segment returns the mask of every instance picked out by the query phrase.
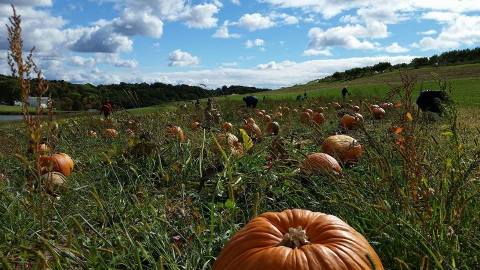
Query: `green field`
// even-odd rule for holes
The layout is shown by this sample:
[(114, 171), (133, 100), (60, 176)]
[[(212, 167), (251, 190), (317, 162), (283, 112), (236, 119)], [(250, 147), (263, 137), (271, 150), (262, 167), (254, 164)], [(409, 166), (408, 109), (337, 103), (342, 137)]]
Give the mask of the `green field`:
[[(99, 114), (85, 114), (58, 120), (58, 129), (53, 125), (41, 124), (41, 132), (29, 135), (22, 123), (0, 125), (0, 269), (134, 269), (210, 270), (227, 242), (250, 220), (265, 212), (299, 208), (337, 216), (365, 237), (378, 255), (385, 269), (473, 269), (480, 267), (480, 166), (479, 79), (459, 76), (451, 79), (456, 110), (450, 109), (443, 119), (403, 108), (387, 110), (384, 119), (375, 120), (366, 104), (385, 99), (388, 87), (378, 78), (364, 78), (349, 82), (352, 103), (360, 106), (364, 121), (357, 129), (348, 130), (340, 127), (338, 113), (328, 102), (340, 101), (339, 93), (342, 83), (315, 83), (269, 92), (267, 100), (258, 104), (281, 126), (277, 137), (266, 134), (267, 121), (254, 110), (245, 108), (240, 96), (230, 96), (216, 99), (215, 104), (221, 119), (217, 122), (208, 120), (205, 115), (205, 101), (198, 112), (192, 105), (180, 110), (181, 102), (152, 107), (114, 112), (111, 119), (103, 120)], [(357, 162), (340, 162), (342, 173), (338, 175), (305, 170), (304, 162), (308, 154), (322, 152), (325, 139), (336, 134), (344, 134), (357, 139), (365, 151)], [(37, 177), (44, 173), (37, 162), (38, 156), (28, 152), (31, 139), (50, 145), (52, 153), (60, 152), (69, 154), (75, 163), (72, 174), (66, 178), (66, 184), (52, 187), (47, 180)], [(242, 137), (243, 119), (253, 117), (263, 133), (262, 138), (256, 138), (251, 149), (247, 149), (248, 139)], [(224, 120), (234, 125), (232, 132), (244, 147), (244, 155), (237, 156), (232, 153), (221, 127)], [(317, 110), (329, 106), (324, 112), (326, 121), (320, 125), (300, 122), (300, 113), (305, 109)], [(166, 129), (170, 125), (180, 126), (187, 138), (181, 142)], [(309, 92), (309, 100), (296, 102), (294, 97), (305, 89)], [(194, 120), (210, 125), (210, 129), (191, 129)], [(120, 133), (115, 139), (104, 136), (105, 131), (113, 128)], [(368, 263), (371, 254), (356, 254)], [(382, 78), (395, 78), (396, 74), (381, 74)], [(450, 68), (451, 76), (463, 66)], [(407, 104), (408, 100), (400, 96), (393, 98)], [(426, 82), (423, 87), (433, 87), (432, 82)], [(54, 169), (43, 165), (43, 170)]]

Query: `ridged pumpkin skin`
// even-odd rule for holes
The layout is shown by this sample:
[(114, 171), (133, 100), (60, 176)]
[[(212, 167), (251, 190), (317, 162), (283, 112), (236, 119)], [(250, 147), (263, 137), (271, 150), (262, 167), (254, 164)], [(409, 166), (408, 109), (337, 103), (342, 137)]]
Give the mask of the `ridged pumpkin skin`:
[(58, 172), (62, 174), (67, 177), (71, 175), (72, 172), (74, 167), (74, 163), (72, 159), (66, 154), (62, 153), (58, 153), (51, 156), (44, 156), (40, 157), (40, 166), (44, 168), (47, 172), (50, 167), (53, 172)]
[(322, 151), (328, 154), (335, 158), (337, 158), (343, 162), (347, 163), (352, 162), (357, 162), (360, 158), (363, 152), (363, 148), (358, 142), (358, 141), (351, 137), (346, 135), (336, 135), (328, 137), (323, 143), (322, 146)]
[(303, 163), (303, 170), (309, 173), (332, 174), (339, 174), (343, 171), (336, 159), (329, 155), (324, 153), (314, 153), (307, 156)]
[[(307, 210), (296, 209), (280, 212), (271, 212), (265, 213), (253, 219), (237, 233), (226, 245), (217, 259), (213, 267), (214, 270), (350, 270), (384, 270), (380, 260), (374, 250), (363, 236), (337, 217)], [(293, 248), (284, 245), (284, 238), (287, 233), (294, 235), (291, 229), (301, 227), (309, 243)]]

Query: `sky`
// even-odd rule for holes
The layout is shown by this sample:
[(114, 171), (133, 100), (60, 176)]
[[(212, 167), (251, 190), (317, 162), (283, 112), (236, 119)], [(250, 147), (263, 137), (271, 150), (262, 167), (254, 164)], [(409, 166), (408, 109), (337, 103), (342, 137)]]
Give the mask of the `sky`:
[(408, 62), (414, 57), (429, 56), (453, 49), (480, 47), (480, 0), (403, 0), (399, 1), (361, 0), (136, 0), (0, 0), (0, 72), (8, 75), (6, 22), (12, 13), (10, 3), (14, 4), (22, 18), (25, 51), (36, 46), (35, 58), (47, 78), (82, 83), (102, 84), (125, 82), (159, 82), (175, 84), (203, 85), (212, 88), (228, 85), (238, 85), (277, 88), (306, 82), (324, 77), (337, 71), (389, 61), (393, 64)]

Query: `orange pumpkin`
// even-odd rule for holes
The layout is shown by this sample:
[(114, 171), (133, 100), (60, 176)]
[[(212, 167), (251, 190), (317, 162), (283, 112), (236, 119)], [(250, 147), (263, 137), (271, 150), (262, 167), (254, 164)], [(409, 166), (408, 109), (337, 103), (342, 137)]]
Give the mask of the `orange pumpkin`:
[(87, 134), (89, 137), (96, 138), (97, 137), (97, 133), (94, 131), (90, 130)]
[(353, 162), (357, 162), (360, 158), (363, 153), (362, 145), (358, 143), (358, 141), (351, 137), (346, 135), (336, 135), (328, 137), (323, 143), (322, 146), (322, 151), (346, 163)]
[(335, 269), (366, 270), (370, 269), (383, 270), (382, 264), (377, 254), (364, 237), (342, 220), (334, 216), (300, 209), (294, 209), (281, 212), (271, 212), (265, 213), (253, 219), (238, 232), (234, 236), (225, 246), (213, 266), (213, 270), (290, 270)]
[(229, 134), (228, 132), (217, 135), (217, 140), (221, 146), (225, 149), (229, 149), (231, 153), (237, 156), (242, 156), (243, 154), (243, 145), (241, 144), (236, 136), (230, 133)]
[(351, 115), (347, 114), (343, 115), (343, 116), (341, 120), (341, 126), (347, 129), (353, 129), (357, 128), (360, 123), (363, 122), (363, 116), (360, 114), (356, 113), (355, 115)]
[(317, 112), (318, 113), (314, 113), (312, 119), (316, 124), (321, 125), (325, 122), (325, 117), (323, 113)]
[(267, 134), (272, 135), (278, 135), (280, 127), (279, 126), (278, 122), (270, 122), (269, 124), (268, 122), (267, 130)]
[(305, 124), (310, 124), (311, 120), (311, 114), (305, 111), (301, 113), (300, 118), (301, 122)]
[(356, 113), (360, 112), (360, 107), (356, 105), (352, 107), (353, 111), (358, 112)]
[(193, 122), (192, 121), (191, 128), (193, 130), (197, 130), (200, 126), (201, 124), (197, 121)]
[(249, 124), (255, 124), (256, 123), (254, 119), (252, 118), (248, 118), (247, 120), (246, 118), (246, 123)]
[(270, 115), (264, 115), (263, 119), (264, 117), (264, 120), (265, 123), (269, 123), (273, 120), (272, 119)]
[(307, 156), (303, 163), (303, 169), (307, 172), (311, 173), (330, 174), (334, 174), (336, 175), (341, 173), (342, 169), (336, 159), (329, 155), (324, 153), (314, 153)]
[(246, 123), (244, 127), (244, 128), (247, 132), (250, 137), (259, 139), (262, 137), (262, 133), (261, 130), (256, 123)]
[(313, 110), (309, 109), (305, 109), (307, 110), (303, 110), (311, 115), (313, 115), (314, 111), (313, 113)]
[(117, 131), (114, 129), (106, 129), (104, 133), (104, 136), (108, 138), (116, 138), (118, 135), (118, 131)]
[(67, 177), (71, 175), (72, 172), (74, 167), (74, 163), (70, 156), (64, 153), (59, 153), (49, 156), (44, 156), (40, 157), (39, 161), (41, 168), (42, 166), (42, 171), (47, 172), (51, 171), (60, 173)]
[(282, 112), (278, 112), (274, 114), (275, 119), (276, 118), (280, 118), (283, 117), (283, 113)]
[(224, 122), (222, 126), (223, 130), (227, 132), (232, 130), (233, 126), (232, 124), (228, 122)]
[(167, 130), (167, 134), (171, 136), (172, 137), (177, 137), (178, 141), (180, 142), (184, 142), (185, 140), (185, 135), (183, 131), (180, 127), (176, 126), (168, 126)]
[(384, 109), (379, 107), (376, 107), (372, 109), (373, 117), (376, 119), (382, 119), (385, 115), (386, 113)]

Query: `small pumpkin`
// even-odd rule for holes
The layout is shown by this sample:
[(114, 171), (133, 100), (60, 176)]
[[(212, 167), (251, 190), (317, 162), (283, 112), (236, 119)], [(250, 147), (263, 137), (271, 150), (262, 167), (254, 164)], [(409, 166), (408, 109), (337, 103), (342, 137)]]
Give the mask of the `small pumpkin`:
[(373, 117), (376, 119), (380, 119), (384, 118), (384, 117), (386, 113), (384, 109), (379, 107), (374, 107), (372, 110)]
[(114, 129), (106, 129), (104, 133), (104, 136), (108, 138), (116, 138), (118, 135), (118, 131)]
[(51, 193), (55, 193), (56, 192), (63, 187), (64, 187), (67, 181), (66, 177), (61, 173), (57, 172), (50, 172), (41, 176), (41, 178), (44, 184), (47, 191), (47, 192)]
[(311, 120), (311, 114), (305, 111), (301, 113), (300, 118), (301, 122), (305, 124), (310, 124)]
[(325, 122), (325, 117), (323, 113), (317, 112), (315, 114), (314, 112), (312, 119), (316, 124), (321, 125)]
[(322, 151), (341, 161), (345, 163), (357, 162), (363, 154), (363, 149), (361, 144), (355, 139), (349, 136), (345, 135), (336, 135), (328, 137), (323, 143), (322, 146)]
[(279, 122), (270, 122), (269, 124), (268, 122), (267, 129), (267, 134), (272, 135), (278, 135), (280, 127), (278, 123)]
[(171, 137), (175, 137), (177, 138), (179, 142), (184, 142), (186, 137), (183, 131), (180, 127), (176, 126), (171, 126), (171, 125), (167, 127), (167, 134), (171, 136)]
[(221, 147), (225, 149), (229, 149), (231, 153), (237, 156), (242, 156), (243, 154), (243, 145), (240, 143), (238, 138), (233, 134), (226, 132), (227, 133), (222, 133), (217, 135), (217, 140)]
[(332, 174), (336, 175), (341, 173), (342, 169), (336, 159), (329, 155), (324, 153), (314, 153), (307, 156), (303, 163), (303, 170), (309, 173)]
[(337, 102), (332, 102), (332, 107), (336, 110), (338, 110), (342, 108), (342, 106)]
[(92, 138), (97, 138), (97, 133), (95, 131), (89, 130), (91, 131), (88, 131), (87, 135)]
[(232, 130), (233, 126), (230, 122), (224, 122), (222, 126), (223, 130), (226, 132), (228, 132)]
[(198, 121), (194, 121), (193, 123), (192, 121), (191, 128), (191, 129), (195, 131), (195, 130), (199, 129), (200, 125), (201, 125)]
[(363, 122), (363, 116), (360, 114), (357, 113), (353, 115), (347, 114), (343, 115), (343, 116), (341, 119), (341, 126), (347, 129), (353, 129), (357, 128), (360, 123)]
[(247, 132), (250, 137), (259, 139), (262, 137), (262, 133), (261, 130), (256, 123), (246, 122), (244, 126), (244, 128)]
[(265, 123), (269, 123), (272, 122), (272, 119), (270, 115), (264, 115), (264, 117), (263, 118)]
[(384, 270), (380, 259), (365, 237), (339, 218), (332, 215), (300, 209), (289, 210), (281, 212), (271, 212), (265, 213), (253, 219), (238, 232), (233, 237), (224, 247), (213, 266), (213, 270), (303, 270), (321, 269)]
[(52, 171), (61, 173), (66, 177), (70, 176), (72, 172), (74, 167), (74, 163), (70, 156), (64, 153), (59, 153), (49, 156), (44, 156), (40, 157), (39, 161), (41, 168), (42, 166), (42, 171), (47, 172)]
[(354, 112), (355, 112), (359, 113), (360, 111), (360, 107), (356, 105), (355, 104), (352, 108)]

